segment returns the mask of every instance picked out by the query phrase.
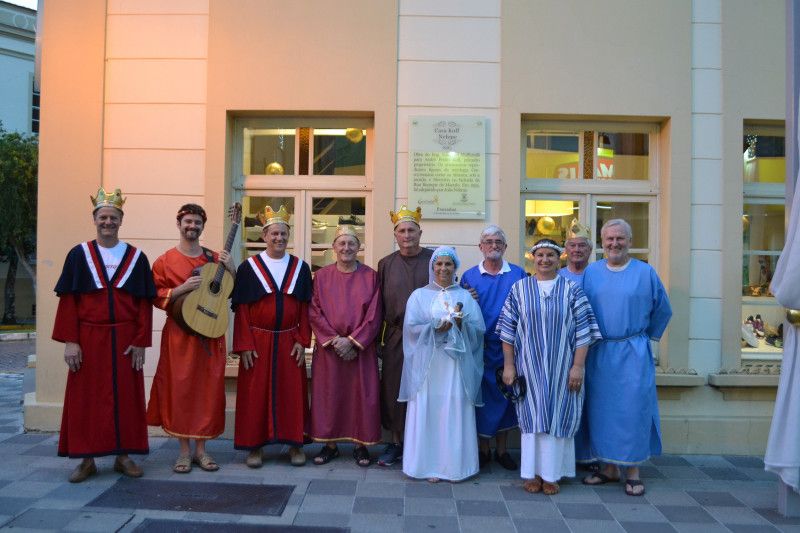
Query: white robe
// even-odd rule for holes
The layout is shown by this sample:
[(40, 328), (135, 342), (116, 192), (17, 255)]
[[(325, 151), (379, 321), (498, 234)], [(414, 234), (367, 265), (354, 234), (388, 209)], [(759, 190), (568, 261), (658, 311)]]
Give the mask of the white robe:
[[(407, 304), (404, 327), (404, 368), (399, 400), (408, 402), (405, 429), (403, 461), (403, 472), (413, 478), (437, 478), (454, 481), (461, 480), (476, 474), (479, 470), (476, 426), (474, 406), (480, 403), (480, 382), (483, 370), (483, 338), (485, 327), (480, 308), (467, 291), (454, 285), (445, 289), (432, 284), (413, 292)], [(461, 330), (454, 326), (446, 333), (436, 333), (434, 329), (444, 317), (443, 304), (461, 303), (463, 316)]]

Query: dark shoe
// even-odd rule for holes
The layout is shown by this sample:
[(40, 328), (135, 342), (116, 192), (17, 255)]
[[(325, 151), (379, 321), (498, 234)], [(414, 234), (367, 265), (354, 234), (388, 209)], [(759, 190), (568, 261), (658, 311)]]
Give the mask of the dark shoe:
[(368, 449), (364, 445), (358, 446), (353, 450), (353, 456), (357, 465), (361, 467), (369, 467), (371, 463), (370, 455)]
[(97, 473), (97, 469), (95, 464), (92, 460), (92, 462), (87, 464), (83, 462), (79, 463), (68, 478), (70, 483), (79, 483), (86, 480), (89, 477)]
[(384, 451), (378, 459), (377, 463), (381, 466), (390, 466), (402, 459), (403, 451), (402, 444), (389, 443), (386, 447)]
[(494, 453), (494, 458), (496, 462), (500, 464), (504, 469), (509, 470), (514, 470), (518, 469), (518, 465), (513, 459), (507, 451), (502, 454), (498, 454), (496, 449)]
[(313, 459), (314, 464), (319, 465), (324, 465), (328, 463), (335, 458), (339, 457), (339, 451), (337, 446), (332, 448), (326, 445), (325, 444), (320, 451)]
[(123, 458), (117, 457), (114, 464), (114, 470), (129, 477), (136, 478), (142, 477), (144, 470), (128, 457)]
[[(644, 484), (640, 480), (628, 479), (625, 483), (625, 493), (629, 496), (639, 497), (644, 495), (645, 490)], [(641, 489), (637, 490), (638, 487), (641, 487)]]
[(485, 466), (491, 461), (491, 456), (492, 458), (491, 452), (483, 452), (479, 450), (479, 468), (482, 468), (481, 469)]

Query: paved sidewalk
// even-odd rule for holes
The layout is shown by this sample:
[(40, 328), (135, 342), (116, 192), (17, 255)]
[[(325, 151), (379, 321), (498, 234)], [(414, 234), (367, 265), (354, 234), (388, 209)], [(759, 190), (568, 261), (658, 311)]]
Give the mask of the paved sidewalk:
[[(323, 467), (310, 464), (300, 468), (290, 466), (279, 447), (270, 447), (264, 468), (256, 471), (243, 466), (244, 453), (233, 450), (231, 440), (210, 441), (208, 449), (221, 464), (220, 472), (205, 473), (196, 468), (188, 475), (172, 474), (171, 466), (178, 453), (174, 440), (151, 438), (151, 453), (143, 462), (145, 479), (185, 482), (187, 503), (193, 499), (197, 482), (217, 483), (223, 495), (227, 484), (294, 485), (294, 489), (281, 516), (265, 516), (256, 508), (252, 514), (235, 514), (96, 507), (87, 504), (106, 491), (123, 490), (114, 485), (123, 477), (112, 471), (113, 458), (98, 459), (100, 474), (81, 484), (72, 485), (65, 481), (76, 461), (56, 457), (56, 434), (21, 434), (22, 374), (0, 373), (0, 453), (4, 459), (0, 474), (0, 523), (3, 529), (49, 531), (155, 531), (154, 518), (201, 521), (216, 529), (228, 531), (256, 529), (248, 524), (281, 526), (272, 530), (322, 531), (326, 528), (348, 528), (352, 531), (487, 532), (540, 531), (606, 532), (617, 531), (656, 533), (671, 531), (702, 532), (727, 531), (739, 532), (800, 531), (800, 519), (785, 519), (776, 514), (776, 477), (764, 472), (760, 457), (662, 456), (641, 469), (648, 491), (643, 499), (625, 496), (622, 485), (587, 487), (572, 479), (562, 485), (562, 493), (552, 497), (524, 494), (516, 473), (504, 471), (494, 463), (474, 479), (457, 484), (411, 481), (398, 468), (357, 468), (350, 454), (352, 448), (343, 446), (340, 458)], [(310, 456), (318, 450), (316, 445), (307, 447)]]

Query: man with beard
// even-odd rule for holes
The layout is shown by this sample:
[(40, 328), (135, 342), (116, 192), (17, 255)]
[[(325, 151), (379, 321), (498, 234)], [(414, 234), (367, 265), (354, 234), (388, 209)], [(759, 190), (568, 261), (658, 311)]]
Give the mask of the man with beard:
[(307, 263), (286, 252), (290, 229), (289, 222), (290, 216), (282, 205), (277, 213), (268, 205), (264, 213), (265, 223), (261, 234), (267, 249), (245, 261), (238, 267), (232, 301), (235, 312), (233, 350), (241, 356), (238, 374), (234, 442), (235, 449), (250, 451), (245, 461), (250, 468), (260, 468), (263, 462), (262, 446), (274, 443), (288, 444), (291, 465), (302, 466), (306, 460), (302, 447), (307, 438), (310, 419), (304, 351), (311, 344), (311, 329), (309, 319), (309, 305), (312, 295), (311, 271)]
[(477, 431), (480, 440), (479, 447), (479, 463), (481, 468), (491, 461), (490, 440), (493, 436), (496, 441), (495, 460), (506, 469), (515, 470), (518, 466), (506, 449), (508, 431), (518, 426), (514, 404), (504, 396), (497, 387), (495, 373), (497, 368), (503, 368), (504, 358), (501, 339), (495, 329), (505, 301), (514, 283), (526, 277), (525, 271), (520, 267), (506, 261), (503, 256), (507, 247), (506, 236), (503, 230), (495, 225), (490, 225), (481, 232), (479, 246), (484, 258), (482, 262), (466, 271), (462, 277), (461, 285), (472, 292), (479, 304), (486, 325), (483, 348), (484, 368), (481, 386), (484, 405), (476, 408)]
[(581, 224), (574, 218), (567, 233), (565, 244), (565, 251), (567, 255), (567, 265), (558, 271), (559, 275), (578, 284), (582, 288), (584, 271), (588, 265), (593, 248), (590, 230)]
[(152, 316), (151, 299), (156, 295), (149, 264), (145, 255), (132, 246), (119, 240), (118, 233), (122, 222), (124, 201), (118, 188), (112, 195), (101, 188), (92, 200), (97, 239), (74, 246), (69, 252), (55, 290), (59, 298), (52, 339), (65, 343), (64, 358), (70, 370), (67, 381), (58, 449), (58, 455), (83, 459), (68, 478), (71, 483), (81, 482), (97, 472), (95, 457), (117, 454), (113, 469), (130, 477), (142, 477), (142, 469), (128, 457), (128, 453), (145, 454), (149, 452), (146, 421), (143, 373), (145, 347), (151, 344)]
[[(224, 374), (226, 362), (226, 345), (224, 336), (214, 339), (206, 339), (180, 326), (170, 314), (170, 307), (177, 298), (198, 288), (201, 282), (199, 271), (207, 262), (222, 262), (230, 272), (236, 273), (229, 252), (213, 253), (200, 245), (199, 239), (207, 219), (205, 210), (197, 204), (185, 204), (179, 210), (176, 216), (180, 242), (153, 263), (153, 274), (157, 291), (155, 306), (168, 312), (167, 319), (162, 332), (160, 357), (151, 392), (147, 415), (149, 425), (160, 426), (170, 435), (179, 438), (180, 452), (172, 470), (177, 473), (188, 473), (194, 463), (205, 471), (216, 471), (220, 467), (205, 450), (205, 441), (217, 437), (224, 431), (225, 410)], [(195, 439), (195, 452), (191, 454), (190, 439)]]
[(390, 216), (394, 226), (394, 236), (399, 249), (378, 262), (378, 276), (383, 305), (384, 327), (378, 341), (378, 354), (382, 361), (381, 390), (381, 418), (383, 427), (391, 432), (392, 440), (377, 461), (380, 466), (390, 466), (402, 458), (402, 440), (405, 428), (406, 404), (398, 401), (404, 359), (403, 344), (403, 328), (406, 304), (413, 291), (428, 284), (429, 266), (432, 250), (420, 247), (421, 230), (419, 223), (421, 219), (421, 207), (412, 212), (404, 204), (397, 213), (390, 211)]

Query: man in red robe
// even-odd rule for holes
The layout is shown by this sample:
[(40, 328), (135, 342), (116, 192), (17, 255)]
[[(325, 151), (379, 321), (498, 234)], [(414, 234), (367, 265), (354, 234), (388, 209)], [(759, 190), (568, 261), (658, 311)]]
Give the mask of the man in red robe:
[[(153, 265), (153, 274), (157, 292), (154, 306), (169, 312), (162, 332), (160, 356), (151, 391), (147, 414), (148, 424), (162, 427), (166, 433), (179, 438), (180, 453), (172, 469), (177, 473), (188, 473), (193, 463), (207, 471), (216, 471), (220, 467), (205, 450), (205, 441), (217, 437), (224, 431), (225, 417), (225, 401), (224, 378), (226, 362), (226, 345), (224, 336), (214, 339), (201, 337), (180, 326), (170, 314), (170, 308), (177, 298), (198, 288), (201, 282), (199, 271), (207, 262), (221, 262), (234, 275), (235, 269), (230, 254), (224, 250), (216, 254), (201, 246), (199, 240), (207, 220), (205, 210), (197, 204), (185, 204), (179, 210), (176, 217), (180, 238), (179, 244), (158, 258)], [(190, 439), (195, 439), (195, 453), (190, 452)]]
[(289, 444), (291, 463), (296, 466), (304, 465), (306, 459), (301, 447), (306, 442), (310, 417), (309, 413), (304, 349), (310, 346), (311, 336), (308, 313), (312, 284), (309, 264), (286, 252), (289, 233), (289, 216), (283, 205), (277, 213), (268, 206), (265, 211), (266, 221), (261, 235), (267, 246), (265, 251), (244, 261), (238, 268), (232, 300), (235, 313), (233, 350), (241, 356), (238, 376), (234, 444), (235, 449), (250, 450), (245, 464), (255, 469), (262, 465), (262, 446), (273, 443)]
[(81, 482), (97, 472), (94, 457), (116, 455), (114, 470), (131, 477), (141, 477), (143, 471), (127, 454), (147, 454), (149, 450), (145, 414), (145, 400), (143, 374), (144, 349), (151, 344), (152, 314), (151, 300), (156, 295), (149, 263), (144, 253), (118, 239), (118, 234), (123, 218), (122, 206), (124, 202), (119, 189), (109, 195), (102, 187), (92, 200), (97, 239), (77, 245), (70, 250), (55, 289), (59, 301), (52, 337), (56, 341), (65, 343), (64, 358), (70, 370), (66, 387), (58, 451), (59, 456), (83, 459), (68, 478), (71, 483)]
[(327, 443), (314, 458), (314, 464), (325, 464), (338, 455), (337, 442), (356, 442), (353, 454), (357, 464), (366, 468), (371, 462), (366, 445), (378, 443), (381, 439), (378, 367), (375, 340), (382, 322), (381, 302), (377, 274), (373, 269), (356, 261), (361, 242), (352, 226), (345, 225), (338, 228), (333, 244), (336, 262), (319, 270), (315, 274), (313, 296), (309, 313), (312, 328), (316, 336), (312, 373), (311, 437), (316, 441)]

